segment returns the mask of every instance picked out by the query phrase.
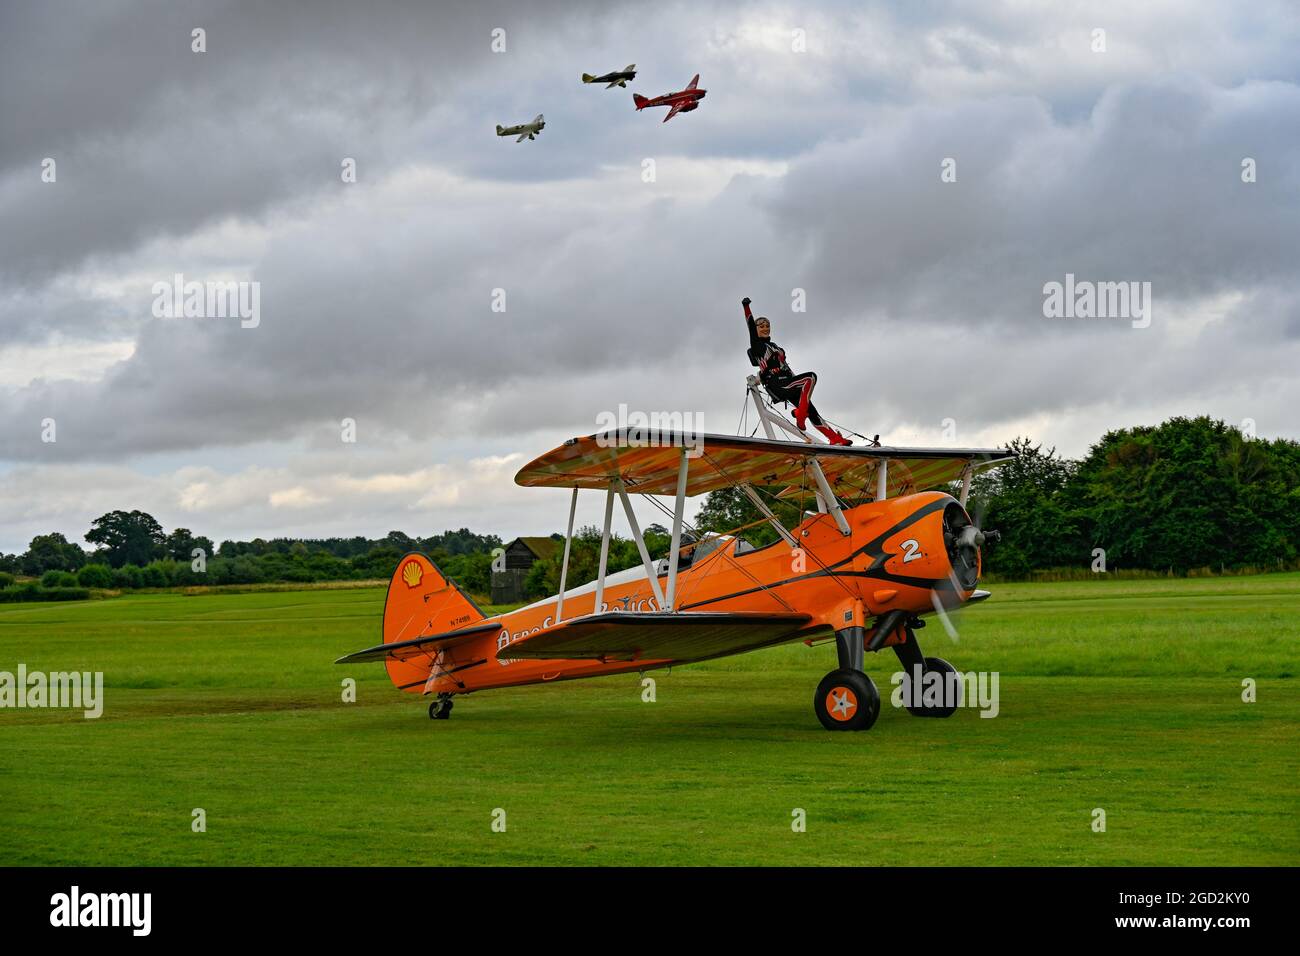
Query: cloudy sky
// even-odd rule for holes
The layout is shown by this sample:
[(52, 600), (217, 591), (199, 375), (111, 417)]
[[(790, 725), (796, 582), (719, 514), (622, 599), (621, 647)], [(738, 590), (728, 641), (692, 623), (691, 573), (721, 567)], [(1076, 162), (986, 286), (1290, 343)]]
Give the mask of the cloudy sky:
[[(696, 412), (712, 432), (736, 431), (748, 372), (739, 299), (748, 293), (797, 368), (819, 371), (817, 403), (828, 417), (893, 444), (997, 444), (1025, 434), (1077, 456), (1106, 430), (1196, 413), (1255, 423), (1260, 435), (1300, 438), (1300, 14), (1295, 2), (1149, 2), (633, 3), (222, 2), (13, 0), (0, 8), (0, 550), (22, 552), (33, 535), (59, 529), (76, 541), (104, 510), (138, 508), (211, 537), (425, 534), (462, 526), (509, 536), (561, 529), (567, 494), (513, 486), (517, 468), (619, 406)], [(1045, 318), (1043, 287), (1070, 272), (1082, 280), (1151, 282), (1152, 320)], [(259, 283), (259, 320), (155, 315), (154, 285), (184, 279)], [(661, 111), (634, 112), (630, 95), (680, 89), (697, 71), (708, 94), (699, 110), (661, 124)], [(578, 78), (633, 63), (639, 74), (628, 90), (581, 85)], [(548, 125), (535, 142), (498, 139), (493, 129), (541, 114)], [(342, 441), (342, 419), (356, 420), (356, 441)], [(205, 30), (206, 52), (192, 51), (194, 29)]]

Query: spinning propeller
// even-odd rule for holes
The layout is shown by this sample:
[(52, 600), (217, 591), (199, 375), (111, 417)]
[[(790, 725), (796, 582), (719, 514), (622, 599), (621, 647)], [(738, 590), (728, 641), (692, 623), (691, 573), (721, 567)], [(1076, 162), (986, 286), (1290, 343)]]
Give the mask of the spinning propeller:
[(975, 589), (978, 582), (980, 565), (979, 556), (980, 548), (1001, 539), (997, 531), (984, 531), (978, 526), (984, 510), (982, 504), (974, 521), (959, 504), (951, 503), (945, 508), (943, 519), (943, 536), (950, 564), (948, 575), (952, 590), (936, 588), (931, 590), (931, 602), (940, 621), (949, 637), (956, 643), (959, 639), (959, 633), (949, 613), (958, 609), (965, 603), (964, 593)]

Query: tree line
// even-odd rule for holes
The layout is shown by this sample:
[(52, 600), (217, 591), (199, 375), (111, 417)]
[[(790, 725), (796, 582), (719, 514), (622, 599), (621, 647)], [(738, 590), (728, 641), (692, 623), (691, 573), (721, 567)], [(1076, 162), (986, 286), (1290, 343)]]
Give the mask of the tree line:
[(144, 511), (112, 511), (94, 520), (84, 539), (98, 547), (89, 552), (59, 532), (36, 536), (24, 554), (0, 555), (0, 586), (11, 584), (14, 574), (37, 577), (45, 588), (68, 587), (129, 589), (155, 587), (381, 579), (390, 577), (402, 555), (417, 549), (428, 554), (448, 573), (477, 594), (489, 591), (492, 550), (502, 545), (497, 535), (478, 535), (464, 528), (417, 539), (397, 530), (377, 540), (361, 536), (313, 539), (279, 538), (245, 541), (225, 540), (215, 547), (211, 539), (180, 527), (167, 534), (157, 520)]
[[(1183, 573), (1196, 569), (1264, 569), (1293, 566), (1300, 555), (1300, 442), (1254, 438), (1216, 419), (1175, 417), (1158, 425), (1110, 431), (1080, 460), (1066, 458), (1023, 437), (1010, 442), (1011, 461), (975, 476), (967, 508), (980, 526), (1001, 531), (1001, 542), (985, 550), (984, 570), (1011, 578), (1059, 568), (1142, 569)], [(383, 537), (223, 541), (214, 549), (212, 541), (183, 527), (167, 532), (145, 511), (112, 511), (95, 520), (84, 538), (96, 547), (90, 553), (58, 532), (35, 537), (23, 555), (0, 555), (0, 586), (11, 584), (15, 573), (36, 577), (48, 588), (127, 588), (388, 578), (407, 551), (422, 550), (471, 594), (488, 594), (497, 537), (461, 529), (418, 539), (396, 530)], [(747, 496), (733, 488), (710, 493), (695, 519), (695, 534), (717, 533), (748, 525), (741, 534), (758, 547), (777, 538)], [(600, 529), (586, 526), (574, 532), (568, 586), (595, 579), (599, 553)], [(524, 584), (530, 596), (545, 597), (558, 591), (562, 548), (534, 564)], [(640, 564), (634, 541), (617, 535), (611, 541), (609, 569), (615, 571)], [(656, 523), (644, 532), (648, 550), (653, 558), (665, 557), (670, 541), (667, 530)], [(799, 521), (801, 502), (769, 500), (772, 508), (789, 526)]]

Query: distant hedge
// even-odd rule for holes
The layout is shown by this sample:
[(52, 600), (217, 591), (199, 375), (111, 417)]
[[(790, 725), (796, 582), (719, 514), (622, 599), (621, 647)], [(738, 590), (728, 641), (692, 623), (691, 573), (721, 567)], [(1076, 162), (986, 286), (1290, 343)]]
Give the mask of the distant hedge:
[(112, 588), (114, 580), (113, 571), (108, 565), (93, 563), (84, 566), (76, 574), (77, 584), (84, 588), (99, 588), (103, 589)]
[(0, 603), (12, 603), (42, 601), (68, 601), (89, 599), (90, 593), (86, 587), (46, 587), (30, 582), (25, 584), (6, 587), (0, 590)]

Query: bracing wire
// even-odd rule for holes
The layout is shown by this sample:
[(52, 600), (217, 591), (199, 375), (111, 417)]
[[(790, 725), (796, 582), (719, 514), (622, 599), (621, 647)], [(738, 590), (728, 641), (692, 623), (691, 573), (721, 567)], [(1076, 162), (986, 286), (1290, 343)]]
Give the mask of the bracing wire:
[[(794, 612), (794, 607), (788, 602), (737, 562), (733, 556), (720, 551), (720, 556), (728, 561), (739, 571), (762, 590), (766, 591), (789, 611)], [(642, 497), (667, 516), (675, 519), (674, 514), (661, 502), (653, 496), (642, 494)], [(689, 523), (683, 517), (683, 525), (691, 534), (696, 535), (700, 533), (697, 528)], [(717, 537), (723, 537), (720, 533)]]
[[(854, 596), (852, 591), (815, 552), (808, 548), (801, 546), (803, 551), (812, 557), (813, 561), (850, 596)], [(729, 475), (711, 456), (705, 453), (704, 458), (721, 476), (735, 486), (741, 483)], [(775, 503), (780, 503), (775, 496), (761, 488), (755, 488), (756, 492), (760, 495), (766, 495)], [(806, 488), (807, 478), (806, 474), (803, 479)]]
[[(825, 422), (832, 427), (842, 432), (846, 432), (867, 442), (879, 445), (879, 442), (873, 439), (830, 419), (823, 415), (822, 417)], [(778, 413), (780, 412), (775, 403), (765, 396), (759, 396), (767, 407)]]

